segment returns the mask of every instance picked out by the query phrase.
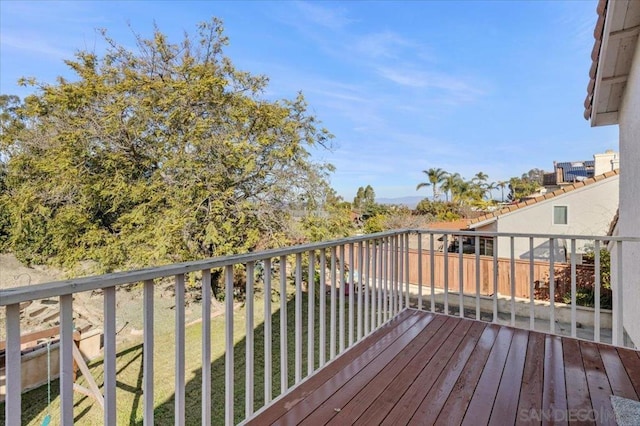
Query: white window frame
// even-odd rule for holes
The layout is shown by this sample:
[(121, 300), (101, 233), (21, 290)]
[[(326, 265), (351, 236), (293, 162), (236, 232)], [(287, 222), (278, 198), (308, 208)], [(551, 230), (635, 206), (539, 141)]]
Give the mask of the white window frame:
[[(552, 208), (552, 216), (551, 214), (552, 225), (559, 226), (568, 226), (569, 224), (569, 206), (567, 205), (553, 205)], [(555, 214), (556, 208), (564, 208), (566, 212), (566, 223), (556, 223), (555, 219)]]

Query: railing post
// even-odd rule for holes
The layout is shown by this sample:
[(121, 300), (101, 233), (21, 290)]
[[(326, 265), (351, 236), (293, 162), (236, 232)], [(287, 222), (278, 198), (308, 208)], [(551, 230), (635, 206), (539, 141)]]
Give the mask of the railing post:
[(264, 394), (265, 404), (270, 403), (273, 397), (272, 386), (272, 311), (271, 303), (272, 289), (272, 265), (271, 258), (267, 258), (263, 262), (264, 303), (264, 390)]
[(320, 321), (319, 330), (319, 368), (323, 367), (326, 361), (326, 252), (323, 248), (320, 252), (320, 274), (319, 297), (319, 323)]
[(477, 234), (474, 238), (475, 240), (475, 275), (476, 292), (475, 296), (476, 310), (476, 320), (481, 320), (480, 297), (480, 275), (481, 277), (480, 270), (481, 266), (480, 261), (480, 238)]
[[(104, 289), (103, 293), (104, 325), (104, 391), (104, 425), (115, 425), (117, 421), (116, 396), (116, 319), (116, 287), (109, 287)], [(154, 314), (152, 309), (151, 314)]]
[(382, 248), (381, 259), (383, 269), (383, 273), (382, 277), (383, 281), (383, 312), (384, 316), (382, 321), (385, 322), (389, 319), (390, 300), (391, 296), (389, 289), (389, 281), (388, 277), (390, 268), (389, 267), (389, 238), (385, 237), (382, 244), (383, 244)]
[(73, 297), (70, 293), (69, 295), (60, 296), (60, 343), (59, 347), (60, 359), (60, 391), (61, 401), (60, 405), (61, 413), (61, 424), (66, 425), (71, 425), (74, 423), (73, 406), (73, 368), (72, 345), (74, 345), (73, 336), (73, 312), (72, 303)]
[(21, 372), (20, 316), (20, 303), (6, 306), (6, 334), (7, 338), (6, 357), (6, 379), (5, 412), (5, 421), (7, 426), (17, 426), (21, 424), (21, 395), (22, 391)]
[(600, 240), (595, 240), (594, 267), (594, 301), (595, 305), (594, 320), (594, 339), (596, 342), (600, 342), (601, 314), (600, 310), (601, 308), (600, 303), (601, 293), (601, 277)]
[(463, 246), (463, 237), (461, 234), (459, 237), (459, 254), (458, 258), (459, 266), (458, 264), (459, 269), (458, 273), (459, 275), (458, 279), (459, 293), (459, 317), (464, 319), (464, 278), (463, 276), (464, 272), (464, 268), (463, 261), (464, 263), (463, 251), (464, 247)]
[(294, 359), (295, 381), (296, 385), (302, 378), (302, 290), (301, 286), (302, 276), (301, 253), (297, 253), (295, 257), (296, 261), (295, 272), (295, 331), (294, 335), (295, 341)]
[(184, 274), (179, 274), (175, 276), (175, 322), (176, 326), (175, 343), (175, 415), (174, 425), (184, 425), (185, 421), (185, 285)]
[(515, 272), (515, 239), (513, 235), (510, 238), (510, 297), (510, 302), (511, 326), (515, 326), (516, 320), (516, 311), (515, 293), (516, 289)]
[[(210, 269), (206, 269), (202, 271), (202, 354), (201, 368), (202, 386), (201, 398), (202, 426), (210, 426), (211, 422), (211, 292), (212, 294), (211, 285), (212, 278)], [(154, 282), (150, 279), (150, 287), (152, 292)], [(145, 356), (147, 355), (147, 345), (144, 346), (145, 352)], [(145, 283), (145, 292), (147, 289), (147, 284), (149, 281)], [(151, 304), (153, 304), (153, 299), (151, 295)], [(153, 405), (150, 410), (153, 412)], [(145, 334), (147, 330), (145, 324)], [(153, 341), (153, 336), (151, 336), (151, 341)], [(145, 357), (145, 367), (147, 362)], [(150, 403), (153, 404), (152, 397)], [(146, 413), (146, 405), (145, 407), (145, 415)]]
[(249, 417), (253, 414), (254, 396), (254, 262), (247, 262), (246, 267), (245, 309), (246, 313), (245, 318), (245, 418)]
[(409, 254), (410, 244), (409, 246), (410, 240), (410, 236), (409, 232), (404, 234), (405, 242), (405, 249), (404, 253), (405, 259), (405, 267), (404, 265), (405, 277), (404, 276), (406, 296), (405, 303), (405, 308), (410, 308), (410, 283), (409, 285), (410, 277)]
[(404, 257), (403, 248), (403, 235), (396, 235), (395, 239), (396, 243), (396, 249), (395, 247), (396, 257), (396, 277), (397, 293), (398, 297), (397, 302), (397, 307), (396, 314), (402, 310), (404, 306), (404, 296), (403, 277), (404, 269), (403, 261)]
[(364, 285), (364, 336), (368, 335), (370, 331), (370, 318), (371, 286), (371, 261), (370, 240), (367, 240), (365, 244), (365, 253), (364, 257), (365, 261), (365, 265), (366, 279), (363, 273)]
[(422, 257), (423, 253), (422, 248), (422, 233), (417, 233), (417, 257), (418, 261), (417, 265), (418, 283), (418, 310), (423, 310), (423, 287), (422, 289), (423, 281), (422, 272), (423, 261)]
[(430, 259), (430, 311), (435, 313), (435, 251), (434, 240), (435, 238), (433, 232), (430, 232), (429, 237), (430, 237), (429, 241)]
[(286, 282), (287, 278), (286, 273), (286, 265), (287, 257), (283, 255), (280, 258), (280, 325), (280, 370), (281, 386), (280, 390), (281, 394), (285, 393), (288, 389), (288, 352), (287, 329), (287, 301)]
[(349, 277), (348, 282), (346, 287), (349, 291), (348, 324), (348, 346), (351, 347), (354, 342), (354, 327), (355, 329), (354, 312), (355, 298), (354, 293), (357, 291), (354, 280), (354, 271), (355, 267), (354, 260), (354, 244), (350, 242), (349, 249)]
[(550, 251), (549, 290), (550, 300), (550, 333), (555, 335), (555, 241), (554, 237), (549, 239)]
[(344, 351), (345, 341), (345, 312), (344, 314), (345, 306), (345, 289), (347, 284), (345, 282), (345, 269), (344, 265), (345, 251), (345, 246), (341, 244), (340, 249), (340, 263), (339, 267), (340, 277), (339, 304), (339, 343), (339, 353), (342, 353)]
[(533, 237), (529, 237), (529, 274), (530, 278), (529, 282), (530, 300), (529, 304), (530, 310), (530, 329), (533, 330), (535, 329), (535, 304), (534, 300), (535, 298), (534, 275), (534, 241)]
[(229, 426), (234, 424), (234, 339), (233, 335), (234, 323), (234, 294), (233, 265), (225, 266), (225, 424)]
[(307, 375), (313, 374), (314, 369), (315, 341), (314, 339), (315, 333), (315, 254), (314, 250), (310, 250), (308, 254), (309, 258), (308, 279), (308, 307), (307, 346)]
[(612, 325), (612, 344), (616, 346), (622, 346), (624, 343), (623, 310), (623, 289), (624, 285), (623, 268), (623, 245), (622, 241), (618, 241), (615, 243), (616, 251), (616, 284), (611, 286), (613, 291), (612, 298), (612, 308), (613, 312)]
[(577, 327), (576, 310), (577, 294), (576, 271), (576, 240), (572, 238), (571, 241), (571, 255), (570, 259), (571, 263), (571, 336), (575, 338), (577, 335)]
[(449, 316), (448, 300), (449, 286), (449, 282), (448, 278), (449, 278), (448, 246), (448, 235), (444, 234), (443, 238), (444, 256), (444, 314)]
[(493, 292), (492, 299), (493, 311), (493, 315), (492, 322), (497, 324), (498, 320), (498, 286), (499, 274), (498, 251), (498, 237), (493, 236), (493, 250), (494, 248), (493, 257)]
[(378, 260), (377, 262), (379, 240), (374, 240), (372, 250), (372, 279), (371, 281), (373, 286), (371, 293), (371, 331), (376, 330), (379, 324), (380, 312), (380, 303), (378, 297), (380, 294), (380, 288), (378, 280)]
[(396, 285), (396, 272), (397, 267), (396, 260), (396, 237), (390, 237), (390, 247), (388, 247), (388, 252), (390, 260), (390, 268), (389, 273), (390, 277), (390, 281), (389, 285), (390, 289), (390, 305), (387, 320), (395, 315), (395, 311), (397, 306), (396, 293), (397, 290)]
[(330, 360), (336, 356), (336, 290), (337, 282), (336, 271), (337, 267), (336, 264), (336, 260), (337, 252), (336, 247), (331, 247), (331, 279), (330, 302)]
[(402, 310), (405, 306), (405, 294), (403, 282), (404, 270), (404, 235), (396, 235), (396, 256), (397, 262), (396, 277), (398, 292), (398, 306), (396, 314)]
[[(355, 289), (357, 296), (357, 307), (356, 318), (357, 328), (356, 341), (358, 341), (362, 338), (363, 324), (363, 320), (362, 316), (363, 312), (363, 293), (365, 273), (365, 269), (363, 266), (363, 246), (362, 242), (358, 242), (358, 276), (357, 289)], [(356, 285), (355, 281), (353, 285)]]

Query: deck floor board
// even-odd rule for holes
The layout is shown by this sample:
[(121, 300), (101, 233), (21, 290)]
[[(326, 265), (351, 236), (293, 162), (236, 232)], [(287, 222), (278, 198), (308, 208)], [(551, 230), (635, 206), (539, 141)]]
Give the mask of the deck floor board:
[(606, 345), (454, 317), (413, 310), (407, 310), (333, 361), (288, 393), (272, 403), (247, 422), (254, 425), (277, 424), (332, 424), (336, 425), (357, 424), (440, 424), (444, 425), (471, 424), (589, 424), (612, 424), (614, 417), (609, 396), (613, 395), (640, 401), (640, 352)]

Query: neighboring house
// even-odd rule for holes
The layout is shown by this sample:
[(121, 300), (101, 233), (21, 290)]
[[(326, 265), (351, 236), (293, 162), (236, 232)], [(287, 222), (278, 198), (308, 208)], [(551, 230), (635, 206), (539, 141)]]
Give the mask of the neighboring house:
[(545, 173), (543, 177), (543, 185), (548, 190), (554, 190), (566, 185), (599, 175), (609, 171), (619, 169), (619, 157), (618, 153), (608, 149), (605, 153), (594, 154), (594, 160), (566, 162), (554, 162), (554, 171), (550, 173)]
[[(620, 198), (618, 223), (615, 235), (627, 237), (640, 237), (640, 44), (638, 40), (640, 32), (640, 0), (620, 0), (614, 1), (600, 0), (597, 9), (599, 15), (594, 33), (595, 41), (592, 53), (592, 65), (589, 73), (591, 78), (587, 90), (588, 94), (585, 103), (585, 118), (590, 121), (592, 126), (619, 124), (620, 180)], [(622, 301), (623, 305), (622, 320), (626, 332), (636, 347), (640, 347), (640, 309), (636, 308), (640, 300), (640, 244), (628, 242), (623, 244), (623, 286)], [(616, 279), (616, 268), (612, 268), (613, 283)], [(614, 266), (616, 254), (614, 249), (612, 263)]]
[[(501, 209), (472, 220), (469, 225), (469, 229), (490, 232), (549, 234), (584, 235), (604, 235), (608, 230), (618, 207), (618, 196), (619, 174), (618, 169), (565, 186), (560, 189)], [(529, 241), (522, 239), (515, 239), (514, 253), (516, 258), (529, 259)], [(535, 241), (534, 258), (548, 260), (550, 256), (549, 241)], [(556, 240), (555, 260), (561, 262), (568, 261), (566, 255), (569, 242), (564, 240)], [(498, 243), (498, 257), (510, 257), (511, 250), (509, 238), (499, 238)], [(590, 248), (584, 245), (576, 247), (576, 253), (583, 253)], [(494, 253), (485, 252), (486, 256)]]

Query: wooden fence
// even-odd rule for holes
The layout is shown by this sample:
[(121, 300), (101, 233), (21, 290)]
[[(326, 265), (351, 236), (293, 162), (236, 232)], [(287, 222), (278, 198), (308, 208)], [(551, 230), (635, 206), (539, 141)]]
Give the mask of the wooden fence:
[[(549, 292), (550, 263), (543, 261), (533, 261), (534, 297), (548, 300)], [(530, 264), (529, 260), (514, 259), (515, 297), (530, 298)], [(556, 301), (562, 301), (566, 294), (570, 294), (571, 284), (571, 265), (567, 263), (554, 263), (554, 278), (556, 293)], [(493, 294), (494, 259), (490, 256), (479, 256), (480, 280), (479, 284), (480, 294), (488, 296)], [(462, 254), (462, 277), (463, 289), (465, 293), (476, 294), (476, 256), (472, 254)], [(511, 296), (511, 260), (507, 258), (498, 258), (497, 262), (498, 270), (498, 293), (505, 296)], [(459, 266), (460, 258), (458, 253), (447, 253), (448, 291), (459, 292), (460, 270)], [(594, 266), (586, 264), (576, 265), (576, 280), (578, 288), (592, 288), (594, 281)], [(445, 285), (445, 252), (434, 252), (434, 288), (443, 289)], [(409, 249), (409, 284), (418, 285), (419, 281), (418, 269), (419, 257), (418, 249)], [(431, 253), (427, 250), (422, 250), (422, 282), (423, 288), (429, 288), (431, 281)], [(356, 269), (358, 256), (356, 246)]]

